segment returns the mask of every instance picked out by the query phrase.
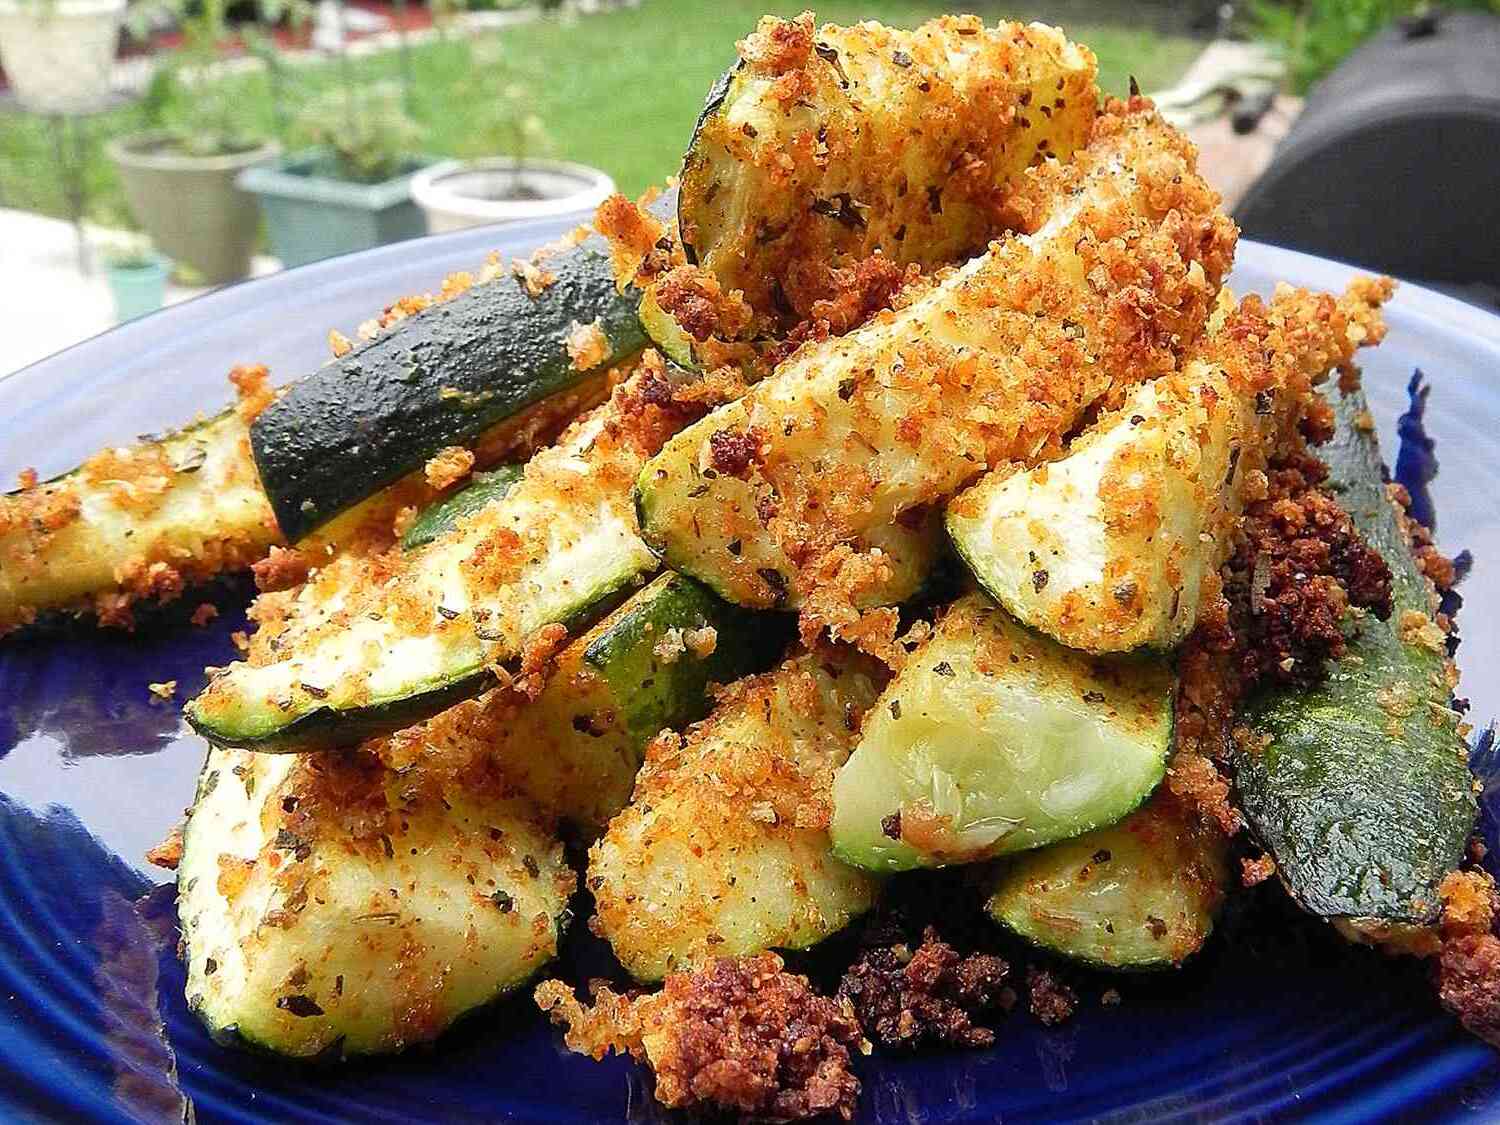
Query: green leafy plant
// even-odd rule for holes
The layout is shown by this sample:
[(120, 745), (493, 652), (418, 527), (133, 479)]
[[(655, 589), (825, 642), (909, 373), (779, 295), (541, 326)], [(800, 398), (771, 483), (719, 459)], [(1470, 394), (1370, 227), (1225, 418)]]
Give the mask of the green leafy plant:
[(1450, 0), (1445, 4), (1434, 5), (1423, 0), (1256, 0), (1251, 9), (1251, 21), (1260, 36), (1280, 46), (1284, 51), (1292, 84), (1299, 93), (1307, 90), (1364, 41), (1396, 19), (1446, 7), (1471, 8), (1500, 12), (1500, 0)]
[(525, 182), (524, 167), (528, 158), (552, 152), (554, 143), (540, 113), (533, 85), (539, 76), (508, 53), (499, 38), (465, 39), (449, 44), (455, 55), (453, 63), (443, 69), (454, 78), (437, 92), (442, 104), (468, 106), (473, 121), (455, 146), (454, 154), (466, 159), (510, 157), (512, 161), (513, 198), (532, 198), (538, 195)]
[(101, 239), (98, 249), (101, 258), (108, 267), (115, 269), (142, 269), (156, 265), (160, 261), (149, 238), (142, 234), (126, 232), (115, 232)]
[(379, 183), (407, 171), (419, 149), (423, 130), (404, 109), (401, 87), (391, 82), (380, 82), (365, 86), (348, 85), (314, 100), (300, 114), (292, 130), (303, 141), (327, 148), (333, 154), (333, 173), (338, 179), (359, 183)]
[[(168, 0), (160, 4), (142, 4), (132, 7), (127, 23), (136, 38), (144, 38), (154, 21), (165, 14), (175, 22), (182, 36), (182, 45), (164, 57), (153, 76), (143, 100), (143, 110), (149, 124), (170, 134), (173, 149), (187, 156), (210, 157), (249, 151), (262, 143), (263, 138), (247, 126), (232, 85), (221, 80), (214, 70), (221, 59), (220, 46), (230, 40), (227, 12), (229, 0)], [(261, 10), (273, 18), (290, 9), (288, 0), (273, 0)]]

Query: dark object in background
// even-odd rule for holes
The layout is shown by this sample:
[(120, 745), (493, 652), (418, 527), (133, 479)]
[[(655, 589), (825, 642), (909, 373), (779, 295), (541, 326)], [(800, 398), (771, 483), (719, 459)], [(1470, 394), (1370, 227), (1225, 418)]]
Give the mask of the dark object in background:
[(1262, 175), (1238, 204), (1234, 216), (1247, 237), (1358, 263), (1414, 279), (1500, 285), (1500, 16), (1474, 11), (1454, 11), (1412, 29), (1395, 24), (1352, 54), (1311, 92), (1303, 112)]

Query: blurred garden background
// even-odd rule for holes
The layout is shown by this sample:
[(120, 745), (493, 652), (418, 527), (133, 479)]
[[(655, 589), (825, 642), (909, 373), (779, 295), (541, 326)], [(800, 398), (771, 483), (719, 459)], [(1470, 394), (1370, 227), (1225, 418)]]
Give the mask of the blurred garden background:
[[(1103, 89), (1124, 94), (1131, 79), (1162, 98), (1203, 147), (1208, 174), (1232, 198), (1253, 180), (1298, 112), (1301, 96), (1360, 44), (1398, 21), (1421, 20), (1432, 10), (1415, 0), (1257, 0), (1239, 4), (1189, 0), (825, 0), (821, 3), (736, 0), (0, 0), (0, 308), (54, 296), (39, 269), (102, 309), (105, 280), (138, 283), (134, 305), (116, 284), (107, 314), (96, 309), (81, 334), (191, 290), (353, 249), (459, 226), (590, 206), (612, 186), (632, 195), (674, 173), (703, 96), (759, 15), (815, 9), (818, 20), (876, 19), (905, 26), (952, 9), (1056, 23), (1097, 52)], [(0, 351), (0, 374), (41, 355), (68, 332)], [(1470, 5), (1494, 10), (1500, 0), (1472, 0)]]

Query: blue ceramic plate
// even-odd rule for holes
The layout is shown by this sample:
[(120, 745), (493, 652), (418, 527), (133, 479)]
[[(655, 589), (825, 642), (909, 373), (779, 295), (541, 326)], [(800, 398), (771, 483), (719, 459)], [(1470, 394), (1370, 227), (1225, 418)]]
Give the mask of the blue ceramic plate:
[[(673, 1121), (654, 1106), (642, 1074), (620, 1059), (598, 1064), (568, 1054), (525, 999), (507, 1002), (447, 1036), (433, 1051), (315, 1072), (217, 1049), (184, 1007), (170, 890), (141, 857), (180, 817), (204, 752), (172, 707), (151, 704), (145, 683), (176, 678), (187, 696), (201, 684), (203, 667), (232, 659), (229, 634), (244, 618), (230, 595), (215, 625), (118, 636), (91, 632), (0, 645), (0, 1116), (5, 1120), (196, 1121)], [(1121, 1006), (1101, 1008), (1095, 989), (1074, 1021), (1049, 1031), (1022, 1017), (1003, 1024), (1000, 1045), (990, 1051), (866, 1062), (862, 1118), (879, 1122), (1298, 1119), (1344, 1121), (1390, 1118), (1493, 1120), (1500, 1114), (1500, 1057), (1460, 1033), (1432, 1000), (1420, 967), (1349, 949), (1314, 925), (1285, 920), (1220, 935), (1181, 975), (1125, 981)], [(446, 271), (475, 266), (492, 247), (512, 256), (556, 234), (558, 225), (448, 235), (341, 258), (215, 294), (101, 336), (0, 382), (0, 478), (33, 465), (45, 475), (67, 468), (98, 447), (177, 423), (226, 401), (225, 371), (236, 361), (262, 361), (287, 378), (322, 362), (329, 327), (351, 328), (397, 294), (431, 288)], [(1366, 359), (1367, 384), (1389, 456), (1412, 370), (1421, 366), (1433, 387), (1426, 421), (1444, 468), (1433, 488), (1443, 546), (1471, 549), (1478, 561), (1464, 587), (1463, 690), (1484, 722), (1500, 705), (1500, 400), (1500, 320), (1430, 292), (1406, 286), (1389, 309), (1390, 338)], [(1232, 282), (1238, 290), (1269, 292), (1277, 280), (1337, 290), (1352, 273), (1346, 266), (1244, 242)]]

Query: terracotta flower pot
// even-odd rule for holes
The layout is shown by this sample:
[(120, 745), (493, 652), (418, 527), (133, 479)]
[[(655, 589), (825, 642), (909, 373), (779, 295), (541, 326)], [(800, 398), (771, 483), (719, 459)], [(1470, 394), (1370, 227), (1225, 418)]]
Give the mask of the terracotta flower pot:
[(191, 267), (205, 284), (214, 285), (241, 279), (249, 275), (260, 217), (253, 197), (236, 187), (236, 178), (247, 168), (275, 157), (280, 147), (271, 141), (244, 152), (208, 157), (186, 155), (177, 150), (169, 133), (134, 134), (109, 142), (106, 151), (119, 170), (130, 210), (158, 248), (173, 260)]
[(35, 112), (59, 114), (98, 107), (110, 93), (119, 27), (127, 0), (0, 0), (0, 63), (21, 104)]

